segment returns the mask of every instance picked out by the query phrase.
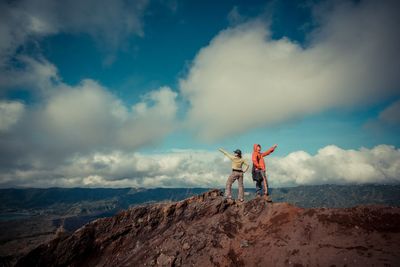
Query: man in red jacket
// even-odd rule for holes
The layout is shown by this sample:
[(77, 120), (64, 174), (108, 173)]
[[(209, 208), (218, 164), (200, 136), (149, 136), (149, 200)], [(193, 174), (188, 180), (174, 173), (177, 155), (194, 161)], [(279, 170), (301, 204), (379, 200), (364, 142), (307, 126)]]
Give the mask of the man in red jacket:
[(262, 190), (261, 183), (263, 183), (264, 194), (267, 198), (267, 200), (271, 201), (271, 200), (268, 194), (268, 184), (265, 165), (264, 158), (266, 156), (270, 154), (275, 150), (277, 146), (276, 144), (266, 151), (265, 152), (261, 152), (261, 146), (258, 144), (254, 144), (253, 149), (252, 160), (253, 164), (253, 168), (252, 172), (253, 180), (256, 181), (256, 187), (257, 195), (261, 197)]

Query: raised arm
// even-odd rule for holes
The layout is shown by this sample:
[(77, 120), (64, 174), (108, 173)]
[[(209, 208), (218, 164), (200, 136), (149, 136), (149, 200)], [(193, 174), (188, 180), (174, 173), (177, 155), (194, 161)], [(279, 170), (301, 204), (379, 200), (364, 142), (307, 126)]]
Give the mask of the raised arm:
[(272, 153), (276, 149), (277, 145), (276, 143), (274, 146), (273, 146), (265, 152), (262, 153), (261, 156), (264, 157)]
[(217, 149), (230, 159), (233, 160), (234, 159), (234, 155), (231, 154), (224, 150), (224, 149), (221, 148)]

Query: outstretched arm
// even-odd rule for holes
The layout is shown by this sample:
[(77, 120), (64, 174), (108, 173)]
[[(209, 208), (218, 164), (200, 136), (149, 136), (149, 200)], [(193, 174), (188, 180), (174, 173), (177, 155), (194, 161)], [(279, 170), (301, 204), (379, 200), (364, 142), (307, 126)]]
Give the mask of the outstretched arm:
[(228, 153), (228, 152), (221, 148), (217, 149), (230, 159), (232, 160), (234, 157), (233, 155)]
[(272, 153), (276, 149), (277, 145), (276, 143), (274, 146), (273, 146), (265, 152), (262, 153), (261, 156), (264, 157)]

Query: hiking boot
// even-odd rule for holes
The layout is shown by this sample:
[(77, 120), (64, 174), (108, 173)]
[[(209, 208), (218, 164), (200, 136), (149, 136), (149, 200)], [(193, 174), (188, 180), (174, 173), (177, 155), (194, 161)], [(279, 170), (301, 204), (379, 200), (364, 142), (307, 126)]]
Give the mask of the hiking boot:
[(264, 199), (265, 198), (267, 202), (272, 202), (272, 200), (270, 196), (268, 195), (264, 195)]

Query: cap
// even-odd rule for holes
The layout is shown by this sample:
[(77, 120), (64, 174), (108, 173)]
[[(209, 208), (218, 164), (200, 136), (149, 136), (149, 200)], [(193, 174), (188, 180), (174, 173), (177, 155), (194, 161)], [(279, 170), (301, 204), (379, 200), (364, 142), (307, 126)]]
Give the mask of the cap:
[(237, 154), (241, 155), (242, 153), (240, 149), (237, 149), (233, 152), (236, 154)]

